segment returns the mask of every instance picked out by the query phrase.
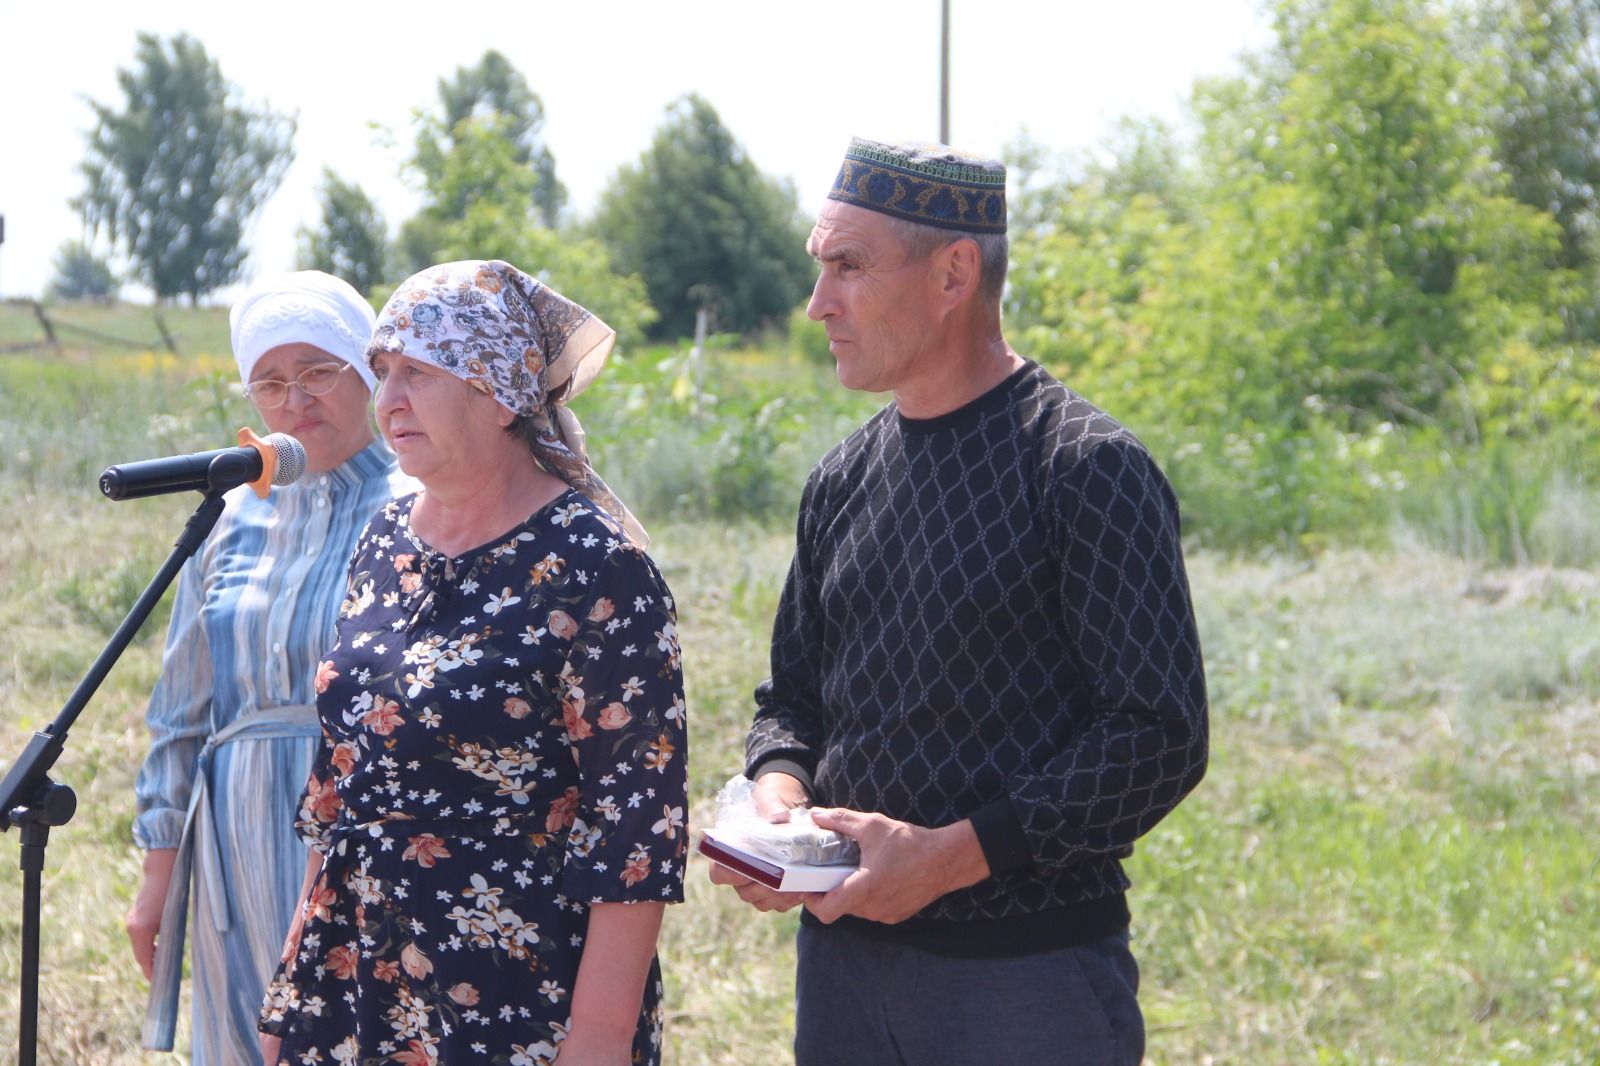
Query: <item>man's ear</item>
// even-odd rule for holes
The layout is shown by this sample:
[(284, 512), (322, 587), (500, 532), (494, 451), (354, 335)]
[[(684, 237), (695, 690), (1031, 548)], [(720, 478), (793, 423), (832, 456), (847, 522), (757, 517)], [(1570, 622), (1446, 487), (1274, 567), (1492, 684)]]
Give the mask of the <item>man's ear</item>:
[(981, 254), (975, 241), (968, 238), (960, 238), (945, 246), (938, 254), (938, 274), (942, 296), (947, 307), (954, 308), (961, 305), (976, 293), (981, 275)]

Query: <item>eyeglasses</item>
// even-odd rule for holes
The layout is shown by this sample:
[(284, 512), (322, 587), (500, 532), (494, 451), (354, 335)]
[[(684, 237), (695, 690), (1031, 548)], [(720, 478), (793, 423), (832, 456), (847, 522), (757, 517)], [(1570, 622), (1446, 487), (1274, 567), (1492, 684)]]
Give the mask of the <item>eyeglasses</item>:
[(268, 379), (252, 381), (244, 391), (262, 410), (276, 408), (287, 402), (289, 385), (297, 385), (306, 395), (317, 396), (326, 394), (336, 387), (342, 374), (353, 367), (350, 363), (329, 361), (308, 367), (295, 377), (292, 382)]

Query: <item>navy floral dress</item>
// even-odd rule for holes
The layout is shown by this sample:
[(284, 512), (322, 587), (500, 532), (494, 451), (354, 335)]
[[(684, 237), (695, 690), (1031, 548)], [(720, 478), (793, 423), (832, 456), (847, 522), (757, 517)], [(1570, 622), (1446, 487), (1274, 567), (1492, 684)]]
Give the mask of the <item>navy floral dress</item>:
[[(413, 535), (408, 524), (415, 495), (392, 501), (372, 520), (356, 546), (336, 640), (315, 681), (325, 741), (305, 791), (299, 822), (326, 859), (310, 893), (299, 948), (282, 964), (267, 992), (260, 1027), (283, 1037), (280, 1063), (376, 1064), (497, 1063), (525, 1066), (553, 1061), (569, 1026), (571, 1000), (592, 902), (682, 901), (686, 841), (685, 706), (673, 600), (657, 569), (589, 499), (570, 489), (500, 540), (453, 559), (438, 554)], [(658, 1063), (661, 1037), (660, 975), (653, 962), (635, 1035), (634, 1062)]]

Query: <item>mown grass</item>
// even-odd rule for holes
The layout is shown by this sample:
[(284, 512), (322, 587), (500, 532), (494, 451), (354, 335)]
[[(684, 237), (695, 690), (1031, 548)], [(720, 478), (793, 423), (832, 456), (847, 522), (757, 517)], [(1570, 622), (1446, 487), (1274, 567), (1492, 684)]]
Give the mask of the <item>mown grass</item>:
[[(1241, 560), (1198, 550), (1190, 558), (1213, 702), (1213, 763), (1198, 792), (1143, 841), (1130, 867), (1151, 1063), (1593, 1064), (1600, 1045), (1600, 832), (1600, 580), (1585, 571), (1527, 567), (1500, 570), (1405, 543), (1379, 552), (1331, 548), (1310, 558)], [(93, 478), (109, 461), (217, 445), (245, 415), (218, 357), (171, 360), (68, 352), (63, 358), (0, 356), (0, 572), (0, 761), (54, 715), (180, 527), (191, 501), (169, 499), (113, 504), (98, 497)], [(713, 446), (773, 399), (786, 397), (797, 421), (774, 420), (758, 467), (790, 493), (839, 423), (870, 408), (871, 399), (829, 397), (827, 377), (800, 359), (723, 357), (715, 401), (684, 417), (683, 439), (628, 447), (656, 406), (674, 405), (672, 353), (654, 351), (619, 363), (614, 388), (595, 387), (584, 413), (603, 472), (636, 503), (680, 604), (691, 709), (693, 813), (703, 824), (714, 789), (739, 766), (751, 687), (764, 673), (766, 635), (791, 543), (780, 514), (719, 517), (705, 500), (681, 497), (716, 484), (716, 467), (740, 458)], [(142, 703), (159, 667), (159, 635), (150, 630), (127, 652), (72, 734), (59, 776), (80, 792), (80, 814), (53, 838), (46, 878), (42, 1061), (54, 1063), (173, 1062), (136, 1050), (144, 990), (121, 936), (121, 917), (138, 879), (138, 855), (129, 842), (133, 776), (143, 750)], [(792, 1027), (793, 916), (760, 916), (711, 888), (695, 861), (688, 904), (670, 912), (662, 949), (669, 987), (669, 1064), (786, 1062)], [(16, 979), (19, 905), (0, 902), (0, 983)], [(0, 901), (21, 899), (13, 835), (0, 844)], [(0, 1014), (0, 1059), (15, 1045), (15, 1013)], [(671, 475), (692, 488), (672, 493), (644, 491)]]

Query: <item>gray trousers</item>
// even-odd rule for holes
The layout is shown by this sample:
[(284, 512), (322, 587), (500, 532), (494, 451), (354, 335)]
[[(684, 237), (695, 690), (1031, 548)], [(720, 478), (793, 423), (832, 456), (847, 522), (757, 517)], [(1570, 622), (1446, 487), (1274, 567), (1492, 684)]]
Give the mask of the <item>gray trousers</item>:
[(1144, 1025), (1137, 1001), (1138, 969), (1125, 931), (1089, 945), (1001, 959), (953, 958), (895, 944), (882, 943), (845, 930), (801, 925), (798, 942), (795, 1066), (1139, 1066), (1144, 1052)]

